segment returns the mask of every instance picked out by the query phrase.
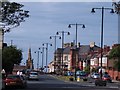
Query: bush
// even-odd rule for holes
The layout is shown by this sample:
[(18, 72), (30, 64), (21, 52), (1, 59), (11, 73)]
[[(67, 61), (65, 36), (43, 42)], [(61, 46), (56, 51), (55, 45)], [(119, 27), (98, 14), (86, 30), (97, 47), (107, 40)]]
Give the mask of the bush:
[(83, 79), (83, 81), (87, 81), (89, 79), (85, 78), (87, 79)]
[(68, 79), (71, 81), (75, 80), (71, 77)]

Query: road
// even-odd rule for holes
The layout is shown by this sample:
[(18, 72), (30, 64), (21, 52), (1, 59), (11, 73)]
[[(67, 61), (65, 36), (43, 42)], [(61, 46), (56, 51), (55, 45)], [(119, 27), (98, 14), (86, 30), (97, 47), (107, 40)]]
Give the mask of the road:
[(35, 81), (31, 80), (33, 81), (28, 81), (28, 87), (25, 89), (14, 89), (17, 90), (119, 90), (116, 85), (118, 84), (115, 84), (112, 86), (113, 83), (110, 84), (106, 86), (98, 86), (96, 87), (93, 83), (85, 82), (80, 83), (74, 82), (68, 82), (60, 80), (57, 79), (52, 76), (48, 75), (40, 75), (40, 77), (39, 81)]

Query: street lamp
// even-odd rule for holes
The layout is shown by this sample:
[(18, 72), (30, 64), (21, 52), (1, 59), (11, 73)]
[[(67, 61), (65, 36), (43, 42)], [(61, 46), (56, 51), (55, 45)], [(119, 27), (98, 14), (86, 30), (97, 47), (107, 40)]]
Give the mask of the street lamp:
[(67, 33), (65, 34), (70, 35), (70, 32), (60, 31), (59, 31), (55, 34), (59, 35), (61, 33), (62, 34), (61, 39), (62, 37), (62, 72), (63, 70), (63, 52), (64, 40), (64, 34)]
[(75, 23), (77, 24), (69, 24), (68, 28), (71, 28), (72, 25), (75, 25), (76, 27), (76, 49), (77, 47), (77, 31), (78, 25), (81, 26), (82, 25), (82, 28), (85, 28), (85, 25), (84, 24), (79, 24)]
[(41, 51), (36, 51), (33, 53), (37, 53), (37, 57), (38, 55), (37, 60), (38, 58), (37, 63), (37, 70), (39, 70), (39, 52)]
[[(85, 25), (84, 24), (80, 24), (76, 23), (77, 24), (70, 24), (69, 23), (68, 28), (71, 28), (72, 25), (76, 27), (76, 43), (75, 48), (76, 46), (75, 50), (77, 51), (77, 32), (78, 26), (82, 26), (83, 30), (85, 27)], [(76, 79), (76, 74), (77, 64), (76, 66), (77, 62), (77, 54), (76, 56), (77, 52), (75, 55), (76, 55), (75, 68), (75, 81)]]
[(45, 47), (40, 47), (39, 50), (42, 49), (42, 53), (41, 51), (42, 57), (42, 69), (41, 67), (42, 71), (44, 68), (43, 68), (44, 56), (44, 51)]
[(47, 61), (48, 58), (48, 45), (52, 46), (52, 44), (50, 43), (43, 43), (43, 46), (46, 45), (46, 72), (47, 74), (48, 62), (47, 64), (48, 60)]
[(55, 45), (54, 52), (55, 50), (54, 61), (54, 74), (56, 71), (55, 72), (56, 66), (56, 40), (57, 38), (62, 39), (60, 38), (62, 37), (58, 36), (54, 35), (56, 36), (50, 36), (50, 39), (54, 38), (55, 40), (54, 47)]
[(103, 51), (103, 24), (104, 14), (104, 10), (111, 10), (110, 14), (111, 13), (114, 13), (114, 10), (111, 8), (107, 8), (103, 7), (101, 8), (92, 8), (92, 9), (91, 13), (95, 13), (95, 9), (99, 9), (102, 10), (102, 15), (101, 28), (101, 66), (100, 77), (102, 80), (102, 63)]

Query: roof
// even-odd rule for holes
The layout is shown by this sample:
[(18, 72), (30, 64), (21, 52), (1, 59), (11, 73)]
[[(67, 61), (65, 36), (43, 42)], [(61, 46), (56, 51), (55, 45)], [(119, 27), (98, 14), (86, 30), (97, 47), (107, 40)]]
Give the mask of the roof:
[(57, 48), (57, 49), (54, 53), (55, 55), (55, 53), (59, 54), (62, 53), (62, 48)]
[[(70, 52), (71, 47), (65, 47), (67, 48), (63, 48), (63, 54), (69, 54)], [(58, 54), (62, 53), (62, 48), (58, 48), (58, 49), (54, 52)]]
[(90, 50), (90, 46), (88, 45), (81, 45), (79, 53), (80, 54), (88, 53)]
[(19, 71), (27, 68), (25, 67), (27, 66), (19, 65), (14, 65), (14, 69), (12, 70), (17, 71)]
[(64, 48), (63, 54), (69, 54), (70, 52), (71, 47), (68, 47)]
[(80, 48), (79, 54), (81, 55), (82, 54), (89, 53), (91, 51), (96, 51), (101, 48), (95, 45), (94, 47), (90, 47), (90, 45), (81, 45)]
[[(87, 54), (91, 51), (96, 51), (101, 47), (96, 46), (96, 45), (92, 48), (91, 49), (90, 45), (81, 45), (79, 49), (78, 47), (79, 51), (79, 55)], [(70, 50), (73, 48), (74, 48), (76, 47), (71, 47), (67, 46), (69, 47), (63, 48), (63, 54), (70, 54)], [(55, 53), (60, 54), (62, 53), (62, 48), (57, 48), (57, 51), (56, 49)]]
[(96, 55), (92, 56), (93, 55), (89, 55), (89, 52), (94, 51), (96, 51), (101, 48), (95, 45), (94, 47), (90, 47), (90, 45), (81, 45), (79, 52), (80, 58), (81, 60), (85, 60), (88, 59), (88, 60), (93, 57), (97, 56)]

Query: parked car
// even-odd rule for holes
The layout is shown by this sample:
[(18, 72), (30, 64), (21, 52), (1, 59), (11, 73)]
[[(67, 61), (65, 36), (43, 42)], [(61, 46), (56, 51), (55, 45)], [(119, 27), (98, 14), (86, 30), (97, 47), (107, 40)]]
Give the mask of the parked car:
[(64, 73), (64, 76), (73, 76), (74, 74), (74, 72), (68, 71)]
[(24, 76), (20, 75), (15, 75), (11, 74), (9, 75), (8, 75), (4, 81), (5, 83), (5, 87), (18, 87), (18, 86), (23, 88), (27, 87), (27, 81)]
[(80, 77), (80, 79), (84, 79), (82, 80), (87, 81), (88, 77), (86, 72), (84, 71), (77, 71), (76, 74), (77, 77)]
[(28, 79), (31, 80), (39, 80), (39, 76), (38, 72), (33, 71), (29, 73)]
[(99, 79), (100, 78), (100, 74), (98, 73), (92, 73), (91, 76), (91, 78), (95, 79)]
[(103, 80), (111, 83), (112, 81), (112, 79), (110, 75), (108, 74), (104, 74), (102, 78)]

